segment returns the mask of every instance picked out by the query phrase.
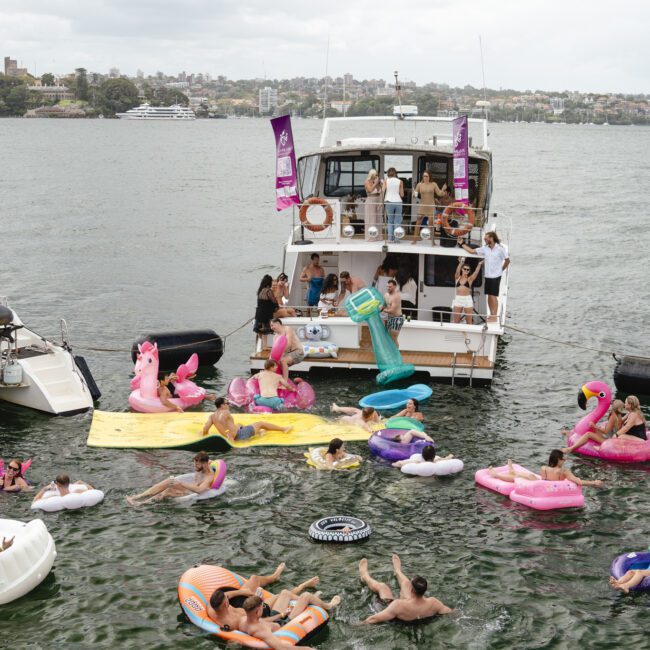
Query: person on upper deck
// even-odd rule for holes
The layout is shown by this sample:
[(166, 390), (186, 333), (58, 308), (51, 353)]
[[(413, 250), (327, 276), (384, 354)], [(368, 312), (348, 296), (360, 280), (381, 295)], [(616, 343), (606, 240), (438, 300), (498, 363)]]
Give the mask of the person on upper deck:
[(435, 205), (436, 203), (435, 197), (444, 197), (447, 189), (446, 182), (441, 189), (432, 179), (430, 171), (426, 170), (422, 173), (422, 178), (415, 188), (414, 197), (419, 196), (420, 200), (414, 234), (414, 238), (412, 244), (416, 244), (420, 233), (420, 229), (423, 224), (433, 228), (434, 222)]
[(402, 217), (404, 190), (404, 186), (403, 181), (399, 179), (395, 168), (392, 167), (387, 170), (387, 176), (383, 183), (382, 189), (384, 204), (386, 212), (388, 228), (388, 243), (398, 243), (394, 236), (394, 228), (402, 223)]
[(308, 306), (316, 306), (319, 300), (325, 274), (323, 267), (320, 264), (320, 257), (318, 253), (313, 253), (310, 258), (310, 264), (304, 268), (300, 276), (301, 282), (308, 282), (309, 286), (307, 296), (307, 302)]
[(501, 276), (510, 263), (509, 253), (505, 247), (500, 244), (500, 240), (495, 232), (487, 232), (484, 237), (485, 245), (475, 249), (464, 243), (463, 238), (458, 236), (457, 242), (464, 250), (472, 254), (483, 255), (485, 259), (485, 293), (487, 297), (488, 307), (490, 314), (488, 318), (489, 321), (496, 321), (498, 312), (498, 298), (500, 286)]
[[(364, 187), (366, 192), (366, 199), (364, 209), (365, 233), (365, 239), (369, 241), (375, 241), (380, 238), (382, 231), (382, 212), (381, 183), (379, 179), (377, 170), (373, 168), (369, 171)], [(370, 237), (368, 230), (373, 226), (377, 228), (377, 235)]]
[(267, 348), (267, 336), (271, 331), (270, 322), (278, 306), (277, 302), (272, 289), (273, 278), (267, 274), (263, 276), (257, 292), (257, 304), (254, 323), (253, 330), (261, 339), (262, 349)]
[(284, 273), (280, 273), (275, 281), (273, 281), (272, 288), (277, 304), (278, 305), (273, 315), (273, 317), (279, 318), (296, 316), (296, 312), (293, 308), (284, 306), (289, 299), (288, 276)]
[(453, 312), (453, 323), (460, 323), (462, 313), (464, 312), (466, 324), (471, 325), (473, 321), (473, 308), (472, 287), (478, 275), (484, 260), (480, 260), (472, 274), (471, 268), (467, 262), (465, 257), (459, 257), (459, 263), (455, 272), (455, 296), (452, 304)]

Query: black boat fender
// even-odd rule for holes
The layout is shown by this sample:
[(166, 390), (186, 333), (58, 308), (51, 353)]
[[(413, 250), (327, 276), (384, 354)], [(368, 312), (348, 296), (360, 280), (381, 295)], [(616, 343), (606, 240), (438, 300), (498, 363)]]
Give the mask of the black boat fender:
[(190, 330), (150, 333), (139, 337), (132, 345), (131, 354), (133, 362), (137, 360), (138, 346), (147, 341), (157, 343), (159, 356), (159, 371), (175, 370), (182, 364), (186, 362), (194, 352), (198, 355), (199, 367), (211, 366), (217, 363), (223, 354), (224, 350), (224, 341), (213, 329), (202, 329), (198, 330)]

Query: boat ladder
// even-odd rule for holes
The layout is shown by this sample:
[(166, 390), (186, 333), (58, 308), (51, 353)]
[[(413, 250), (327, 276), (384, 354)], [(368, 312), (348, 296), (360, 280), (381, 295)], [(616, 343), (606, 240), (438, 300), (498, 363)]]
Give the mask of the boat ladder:
[(470, 363), (463, 363), (459, 362), (458, 357), (458, 353), (454, 352), (452, 360), (452, 373), (451, 382), (452, 386), (455, 385), (456, 373), (457, 368), (469, 368), (469, 386), (472, 387), (473, 383), (473, 371), (475, 367), (476, 357), (476, 352), (470, 350), (471, 358)]

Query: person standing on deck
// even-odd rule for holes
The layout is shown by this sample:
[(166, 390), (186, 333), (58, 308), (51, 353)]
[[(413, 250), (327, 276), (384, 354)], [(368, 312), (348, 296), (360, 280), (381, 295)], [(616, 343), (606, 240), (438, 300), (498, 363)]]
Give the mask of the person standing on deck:
[[(381, 237), (382, 227), (382, 207), (380, 183), (377, 170), (373, 168), (369, 171), (368, 176), (364, 184), (364, 188), (366, 192), (366, 199), (364, 209), (365, 233), (365, 239), (369, 241), (375, 241)], [(371, 226), (377, 227), (377, 235), (371, 238), (368, 231)]]
[(394, 229), (402, 223), (404, 188), (403, 181), (399, 179), (395, 168), (392, 167), (387, 170), (387, 177), (384, 182), (382, 188), (387, 219), (388, 229), (388, 243), (398, 243), (394, 236)]
[(487, 297), (488, 307), (490, 314), (488, 318), (489, 321), (496, 321), (498, 312), (498, 299), (501, 277), (503, 273), (510, 263), (509, 254), (506, 248), (500, 244), (500, 240), (495, 232), (487, 232), (484, 237), (485, 245), (475, 249), (464, 243), (462, 237), (458, 237), (458, 244), (468, 253), (480, 255), (484, 256), (485, 262), (485, 293)]
[(384, 299), (386, 304), (380, 310), (386, 313), (388, 317), (386, 324), (386, 328), (396, 346), (399, 347), (398, 342), (399, 333), (404, 323), (404, 317), (402, 313), (401, 302), (401, 295), (397, 289), (397, 283), (395, 279), (391, 278), (388, 282), (387, 289)]
[(325, 275), (324, 269), (320, 265), (320, 257), (318, 253), (313, 253), (310, 258), (311, 260), (310, 264), (304, 268), (300, 276), (300, 281), (309, 283), (307, 297), (307, 304), (311, 307), (317, 305), (320, 297)]

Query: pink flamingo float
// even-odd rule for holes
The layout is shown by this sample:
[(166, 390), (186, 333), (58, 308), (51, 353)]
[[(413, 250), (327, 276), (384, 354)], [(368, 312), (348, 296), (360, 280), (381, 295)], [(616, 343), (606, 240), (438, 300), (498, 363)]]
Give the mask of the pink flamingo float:
[[(630, 463), (650, 461), (650, 440), (645, 441), (641, 440), (637, 441), (626, 439), (607, 438), (602, 444), (589, 440), (578, 448), (574, 449), (576, 453), (607, 460)], [(611, 389), (605, 383), (598, 381), (592, 381), (586, 383), (580, 390), (578, 396), (578, 404), (582, 409), (586, 409), (587, 403), (592, 397), (596, 397), (598, 402), (596, 408), (581, 419), (575, 426), (569, 436), (569, 445), (573, 445), (578, 439), (586, 433), (593, 430), (593, 426), (608, 412), (612, 399)]]
[[(159, 413), (171, 411), (173, 409), (162, 404), (158, 395), (158, 379), (159, 357), (157, 344), (146, 341), (138, 346), (138, 353), (134, 370), (136, 375), (131, 381), (132, 391), (128, 400), (130, 407), (137, 411), (148, 413)], [(176, 379), (172, 381), (177, 397), (171, 398), (170, 402), (179, 406), (184, 409), (199, 404), (206, 396), (206, 391), (190, 380), (198, 368), (198, 356), (195, 352), (185, 364), (181, 364), (175, 373)]]

